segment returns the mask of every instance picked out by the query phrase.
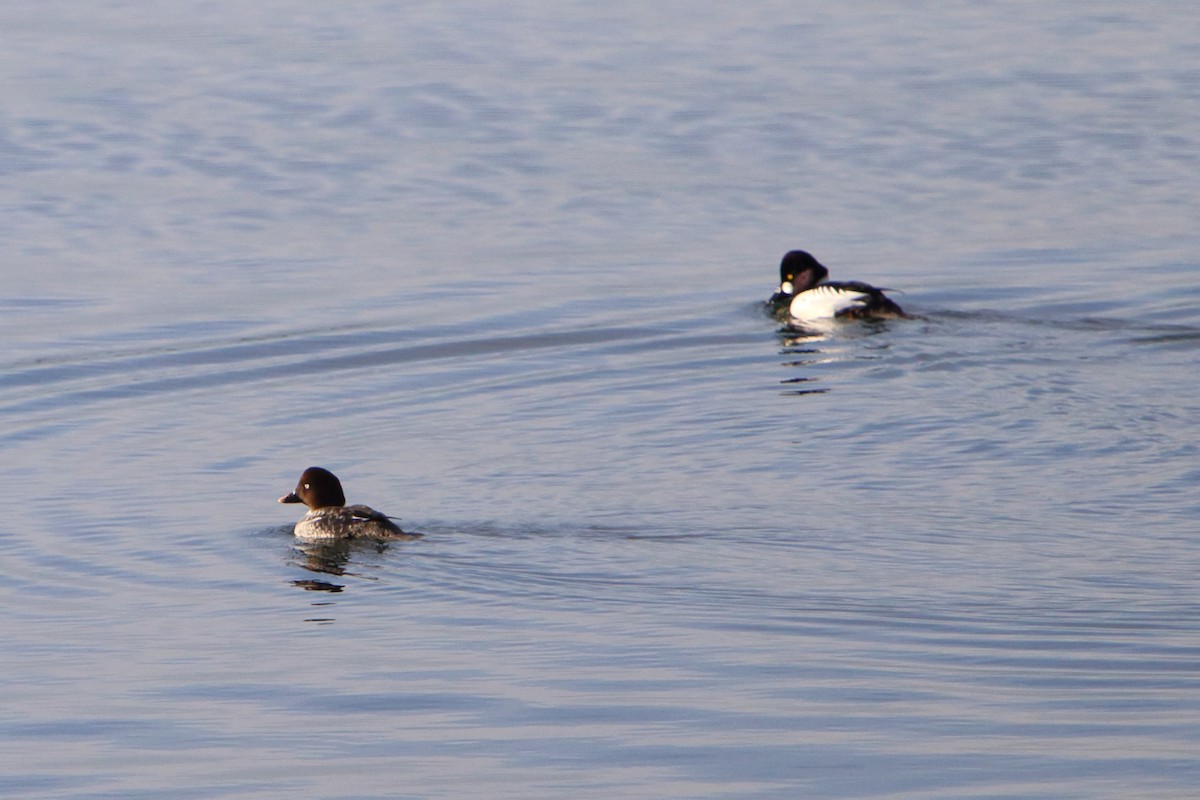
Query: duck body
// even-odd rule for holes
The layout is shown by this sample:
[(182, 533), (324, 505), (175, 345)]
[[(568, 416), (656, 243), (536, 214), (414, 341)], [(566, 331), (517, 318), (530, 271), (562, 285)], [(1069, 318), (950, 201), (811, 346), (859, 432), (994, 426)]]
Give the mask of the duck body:
[(329, 471), (319, 467), (310, 467), (303, 472), (294, 491), (279, 498), (279, 503), (304, 503), (310, 510), (294, 527), (294, 535), (300, 539), (312, 541), (358, 538), (382, 540), (400, 540), (420, 538), (421, 534), (405, 532), (388, 516), (366, 505), (346, 505), (340, 481)]
[(383, 539), (399, 539), (418, 538), (419, 534), (406, 533), (389, 517), (365, 505), (350, 505), (352, 506), (330, 507), (310, 510), (294, 527), (294, 534), (297, 538), (307, 540), (322, 540), (356, 538)]
[(785, 254), (780, 266), (781, 279), (779, 287), (768, 302), (768, 307), (773, 315), (798, 321), (825, 319), (848, 319), (855, 320), (897, 318), (907, 318), (907, 314), (879, 288), (857, 281), (836, 282), (827, 280), (828, 269), (807, 252), (796, 250)]

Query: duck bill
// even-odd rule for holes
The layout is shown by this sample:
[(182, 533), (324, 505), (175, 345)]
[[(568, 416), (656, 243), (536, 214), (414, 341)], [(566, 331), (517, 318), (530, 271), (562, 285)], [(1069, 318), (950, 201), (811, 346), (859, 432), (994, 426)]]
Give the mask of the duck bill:
[(293, 492), (290, 493), (278, 499), (278, 503), (300, 503), (303, 501)]

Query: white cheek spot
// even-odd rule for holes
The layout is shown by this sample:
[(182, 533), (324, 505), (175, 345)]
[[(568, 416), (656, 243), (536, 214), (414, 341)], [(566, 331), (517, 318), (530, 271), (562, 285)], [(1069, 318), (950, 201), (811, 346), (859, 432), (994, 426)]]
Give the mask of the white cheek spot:
[(779, 292), (783, 294), (792, 294), (794, 290), (793, 282), (789, 281), (786, 281), (781, 284), (779, 288)]

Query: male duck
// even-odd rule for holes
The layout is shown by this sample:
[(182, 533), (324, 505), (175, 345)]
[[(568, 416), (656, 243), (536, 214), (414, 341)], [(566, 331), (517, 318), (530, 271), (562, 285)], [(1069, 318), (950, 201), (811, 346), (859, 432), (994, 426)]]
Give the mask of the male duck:
[(780, 265), (781, 283), (769, 302), (770, 311), (775, 315), (801, 321), (832, 318), (852, 319), (907, 318), (905, 312), (880, 289), (858, 281), (840, 282), (827, 282), (828, 269), (807, 252), (795, 249), (785, 254)]

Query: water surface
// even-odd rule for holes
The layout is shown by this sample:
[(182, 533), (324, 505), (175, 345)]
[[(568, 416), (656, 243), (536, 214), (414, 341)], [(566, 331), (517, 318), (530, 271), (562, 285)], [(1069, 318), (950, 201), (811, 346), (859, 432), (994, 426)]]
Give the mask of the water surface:
[[(6, 635), (0, 653), (0, 793), (15, 797), (512, 797), (1192, 798), (1200, 784), (1200, 636), (1196, 366), (1200, 337), (1196, 269), (1197, 35), (1172, 5), (1013, 8), (890, 6), (836, 10), (788, 3), (446, 6), (355, 2), (321, 11), (281, 0), (252, 8), (226, 3), (0, 9), (6, 101), (0, 116), (3, 288), (0, 294), (0, 475), (12, 500), (0, 529)], [(887, 285), (918, 319), (805, 334), (781, 329), (758, 305), (774, 288), (778, 258), (793, 246), (813, 250), (837, 276)], [(311, 463), (337, 471), (351, 501), (376, 505), (427, 537), (389, 547), (301, 548), (289, 535), (297, 510), (274, 502)]]

